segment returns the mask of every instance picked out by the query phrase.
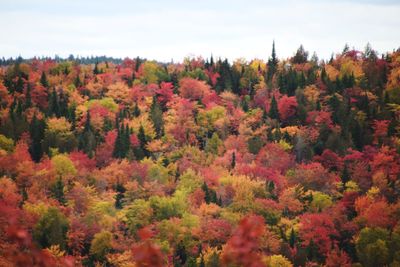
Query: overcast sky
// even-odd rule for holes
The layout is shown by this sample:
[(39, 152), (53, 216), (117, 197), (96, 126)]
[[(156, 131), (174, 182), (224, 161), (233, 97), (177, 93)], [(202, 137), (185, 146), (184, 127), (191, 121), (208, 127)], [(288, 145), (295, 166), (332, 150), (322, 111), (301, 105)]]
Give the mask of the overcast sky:
[(311, 0), (281, 0), (277, 1), (267, 0), (174, 0), (170, 1), (154, 0), (133, 1), (113, 0), (106, 1), (96, 0), (0, 0), (0, 57), (15, 57), (19, 55), (24, 57), (57, 55), (65, 57), (71, 54), (80, 56), (103, 55), (118, 57), (134, 57), (139, 56), (162, 61), (181, 61), (185, 56), (226, 57), (231, 60), (241, 57), (248, 59), (256, 58), (267, 59), (271, 52), (272, 41), (275, 40), (278, 58), (285, 58), (293, 55), (301, 43), (312, 54), (315, 50), (320, 58), (329, 58), (332, 52), (340, 52), (346, 43), (362, 51), (368, 41), (380, 54), (400, 47), (400, 1), (358, 0), (321, 1)]

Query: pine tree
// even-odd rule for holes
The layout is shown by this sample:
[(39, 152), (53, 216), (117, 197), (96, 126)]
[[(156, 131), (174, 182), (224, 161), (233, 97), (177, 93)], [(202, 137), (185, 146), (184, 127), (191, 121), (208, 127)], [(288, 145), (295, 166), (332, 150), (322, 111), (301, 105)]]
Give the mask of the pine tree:
[(296, 236), (293, 228), (292, 227), (290, 234), (289, 240), (289, 244), (291, 248), (294, 248), (296, 241)]
[(163, 113), (160, 105), (158, 102), (156, 97), (154, 95), (153, 100), (153, 102), (151, 106), (150, 113), (150, 118), (152, 121), (156, 131), (157, 138), (160, 138), (163, 134), (164, 123), (163, 118)]
[(39, 162), (43, 155), (42, 141), (44, 137), (44, 130), (45, 126), (43, 121), (42, 120), (38, 120), (35, 113), (32, 119), (30, 126), (30, 136), (32, 141), (31, 142), (29, 149), (30, 154), (32, 158), (35, 162)]
[(207, 204), (209, 204), (211, 201), (211, 197), (209, 189), (206, 183), (204, 182), (201, 188), (205, 194), (204, 199)]
[(91, 158), (93, 157), (93, 154), (96, 147), (96, 139), (92, 129), (91, 122), (90, 112), (88, 111), (87, 111), (85, 124), (83, 132), (79, 140), (79, 149), (82, 150)]
[(58, 99), (57, 93), (54, 87), (53, 90), (49, 97), (48, 113), (48, 117), (49, 116), (55, 115), (57, 118), (60, 117), (60, 111)]
[(271, 58), (269, 59), (267, 64), (268, 66), (267, 81), (270, 81), (275, 73), (277, 69), (278, 60), (276, 56), (275, 45), (275, 41), (273, 41), (272, 50)]
[(74, 81), (74, 83), (75, 87), (78, 88), (82, 86), (82, 82), (81, 82), (79, 74), (78, 73)]
[(279, 120), (279, 113), (276, 98), (275, 100), (275, 96), (273, 96), (271, 102), (269, 113), (269, 117), (273, 119)]
[(182, 239), (177, 245), (175, 250), (174, 265), (177, 266), (185, 266), (185, 265), (187, 258), (187, 254), (186, 249), (182, 241)]
[(348, 170), (347, 164), (345, 164), (344, 167), (341, 177), (342, 183), (344, 186), (350, 179), (350, 174)]
[(27, 89), (25, 97), (25, 100), (24, 109), (28, 109), (28, 108), (32, 107), (31, 89), (31, 86), (29, 82), (27, 85)]
[(143, 126), (141, 125), (139, 129), (138, 138), (139, 139), (141, 152), (143, 153), (143, 157), (147, 157), (149, 156), (149, 152), (146, 147), (147, 143), (147, 139), (145, 134)]
[(232, 153), (231, 164), (231, 169), (234, 169), (236, 165), (236, 156), (235, 152)]
[(47, 77), (44, 71), (43, 71), (41, 75), (40, 82), (44, 87), (48, 88), (49, 86), (48, 82)]
[(64, 184), (61, 178), (62, 177), (58, 177), (55, 183), (52, 187), (51, 190), (54, 198), (58, 200), (60, 204), (64, 205), (65, 203), (66, 205), (66, 201), (64, 193)]
[(126, 192), (126, 188), (121, 184), (119, 182), (116, 186), (115, 190), (117, 193), (115, 197), (115, 208), (120, 209), (122, 209), (123, 205), (122, 206), (122, 201), (124, 197), (124, 193)]
[(93, 74), (97, 75), (97, 74), (101, 73), (100, 72), (98, 68), (98, 62), (96, 62), (95, 65), (93, 72)]

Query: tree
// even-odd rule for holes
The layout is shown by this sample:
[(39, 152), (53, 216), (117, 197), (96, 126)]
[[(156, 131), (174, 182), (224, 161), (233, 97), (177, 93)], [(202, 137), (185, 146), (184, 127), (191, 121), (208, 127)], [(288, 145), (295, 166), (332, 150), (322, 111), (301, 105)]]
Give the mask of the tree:
[(270, 118), (274, 119), (279, 120), (280, 116), (278, 108), (277, 100), (276, 102), (275, 96), (273, 96), (271, 102), (270, 107), (269, 114), (268, 114)]
[(61, 178), (62, 177), (58, 177), (55, 183), (52, 185), (51, 190), (53, 197), (58, 200), (60, 204), (66, 204), (66, 201), (64, 193), (64, 184)]
[(299, 64), (306, 63), (308, 58), (308, 52), (304, 49), (303, 45), (300, 45), (300, 46), (296, 52), (295, 56), (292, 59), (292, 63)]
[(378, 228), (365, 228), (361, 230), (359, 235), (356, 240), (356, 245), (357, 255), (364, 266), (370, 267), (377, 266), (384, 266), (389, 263), (389, 251), (387, 246), (389, 241), (389, 233), (386, 229)]
[(105, 257), (112, 247), (112, 233), (108, 231), (103, 231), (94, 235), (94, 238), (91, 243), (90, 250), (90, 254), (97, 260), (101, 262), (105, 260)]
[(163, 117), (163, 113), (160, 105), (158, 102), (156, 97), (153, 97), (153, 101), (150, 110), (150, 119), (152, 120), (154, 127), (156, 131), (157, 137), (160, 138), (163, 134), (164, 124)]
[(94, 133), (93, 132), (91, 124), (91, 120), (90, 111), (87, 111), (85, 124), (83, 132), (80, 136), (79, 141), (79, 149), (82, 150), (91, 158), (93, 157), (94, 150), (96, 149), (96, 138)]
[(278, 61), (277, 56), (276, 58), (275, 45), (275, 41), (273, 41), (272, 50), (271, 59), (270, 57), (267, 64), (268, 66), (268, 74), (267, 79), (268, 81), (271, 80), (277, 69)]
[(227, 242), (222, 254), (222, 260), (224, 264), (230, 265), (230, 264), (242, 266), (262, 266), (261, 256), (258, 252), (262, 235), (265, 233), (264, 222), (263, 217), (254, 215), (244, 217), (240, 222), (238, 227), (235, 231), (233, 235)]
[(43, 155), (42, 142), (44, 137), (44, 133), (45, 125), (44, 121), (37, 118), (36, 113), (35, 113), (32, 119), (30, 126), (30, 136), (32, 141), (29, 148), (29, 151), (33, 160), (36, 162), (39, 162)]
[(40, 82), (45, 88), (49, 88), (49, 84), (47, 78), (46, 73), (43, 71), (41, 75)]
[(66, 249), (66, 234), (68, 230), (68, 223), (67, 219), (58, 209), (54, 207), (50, 207), (46, 213), (44, 213), (35, 226), (33, 232), (33, 237), (36, 242), (43, 248), (47, 248), (53, 245), (58, 245), (62, 249)]

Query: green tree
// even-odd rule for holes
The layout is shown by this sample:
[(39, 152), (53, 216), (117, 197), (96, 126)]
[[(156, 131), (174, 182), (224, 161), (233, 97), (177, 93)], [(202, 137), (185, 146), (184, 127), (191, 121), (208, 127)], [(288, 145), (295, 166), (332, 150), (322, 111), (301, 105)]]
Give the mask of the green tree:
[(94, 259), (99, 261), (102, 262), (106, 260), (106, 254), (111, 250), (112, 246), (112, 233), (108, 231), (103, 231), (96, 234), (95, 234), (90, 247), (90, 253)]
[(380, 266), (384, 266), (389, 263), (389, 249), (388, 251), (389, 234), (388, 230), (380, 228), (370, 228), (366, 227), (360, 231), (360, 233), (356, 241), (356, 247), (357, 255), (363, 266), (370, 267)]
[(268, 114), (270, 118), (274, 119), (279, 120), (279, 112), (277, 102), (275, 98), (275, 96), (273, 96), (271, 102), (270, 107), (269, 114)]
[(158, 102), (156, 97), (154, 96), (150, 111), (150, 119), (152, 120), (154, 127), (156, 131), (157, 137), (160, 138), (163, 134), (164, 123), (163, 118), (163, 113), (160, 105)]
[(44, 213), (35, 226), (33, 232), (33, 239), (43, 248), (47, 248), (53, 245), (59, 245), (60, 249), (66, 249), (66, 234), (68, 230), (69, 225), (67, 219), (56, 207), (51, 207)]
[(44, 87), (48, 88), (49, 86), (49, 84), (47, 78), (46, 73), (43, 71), (41, 75), (40, 82)]

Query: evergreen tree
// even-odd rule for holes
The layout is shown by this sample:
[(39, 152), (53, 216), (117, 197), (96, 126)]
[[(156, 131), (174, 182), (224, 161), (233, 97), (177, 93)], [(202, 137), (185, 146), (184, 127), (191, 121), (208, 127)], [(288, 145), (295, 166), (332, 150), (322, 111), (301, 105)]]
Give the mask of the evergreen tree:
[(126, 192), (126, 189), (122, 184), (118, 183), (116, 187), (116, 191), (117, 193), (115, 197), (115, 208), (118, 209), (122, 209), (123, 205), (122, 206), (122, 201), (124, 197), (124, 193)]
[(182, 241), (182, 239), (177, 245), (175, 251), (174, 260), (175, 266), (185, 266), (185, 264), (187, 260), (187, 254), (186, 249)]
[(76, 88), (78, 88), (82, 86), (82, 83), (80, 79), (79, 72), (75, 78), (74, 83), (74, 84)]
[(296, 241), (296, 236), (293, 228), (292, 227), (290, 234), (289, 240), (289, 244), (291, 248), (294, 248)]
[(98, 68), (98, 62), (96, 62), (95, 65), (93, 72), (93, 74), (98, 75), (96, 74), (100, 74), (100, 72)]
[(273, 96), (271, 102), (269, 113), (269, 117), (273, 119), (279, 120), (279, 113), (276, 98), (275, 100), (275, 96)]
[(93, 157), (93, 154), (96, 147), (96, 139), (95, 135), (92, 130), (90, 113), (91, 112), (87, 111), (85, 124), (83, 132), (80, 137), (79, 140), (79, 149), (82, 150), (91, 158)]
[(234, 169), (236, 165), (236, 156), (235, 152), (232, 153), (231, 164), (231, 169)]
[(25, 100), (24, 109), (28, 109), (28, 108), (32, 107), (31, 89), (31, 87), (30, 83), (27, 83), (27, 89), (25, 97)]
[(147, 143), (147, 139), (145, 134), (143, 126), (141, 125), (139, 129), (138, 138), (139, 139), (141, 152), (143, 153), (143, 157), (147, 157), (149, 156), (149, 152), (146, 147)]
[(61, 177), (59, 176), (54, 184), (51, 189), (52, 194), (54, 198), (58, 200), (60, 204), (65, 205), (66, 203), (66, 201), (64, 193), (64, 184)]
[(164, 123), (163, 118), (163, 113), (160, 105), (158, 102), (156, 97), (154, 95), (153, 100), (153, 102), (151, 106), (150, 113), (150, 118), (152, 121), (155, 128), (157, 137), (160, 138), (163, 134)]
[(48, 82), (47, 77), (44, 71), (43, 71), (41, 75), (40, 82), (44, 87), (48, 88), (49, 86)]
[(48, 116), (53, 116), (54, 114), (57, 118), (60, 117), (60, 110), (57, 93), (55, 89), (56, 88), (53, 88), (52, 92), (49, 97), (48, 112), (47, 111)]
[(205, 194), (204, 199), (207, 204), (209, 204), (211, 202), (211, 198), (209, 189), (206, 183), (204, 182), (201, 188)]
[(273, 40), (272, 51), (271, 57), (268, 61), (267, 66), (268, 64), (267, 81), (270, 81), (275, 73), (277, 69), (278, 61), (277, 56), (276, 58), (275, 43)]
[(341, 177), (342, 184), (345, 185), (350, 179), (350, 174), (348, 170), (347, 164), (345, 164), (344, 167)]
[(31, 143), (29, 149), (30, 154), (32, 158), (35, 162), (39, 162), (43, 155), (42, 141), (44, 137), (44, 131), (45, 125), (43, 121), (44, 120), (38, 120), (35, 112), (30, 125), (30, 131)]

